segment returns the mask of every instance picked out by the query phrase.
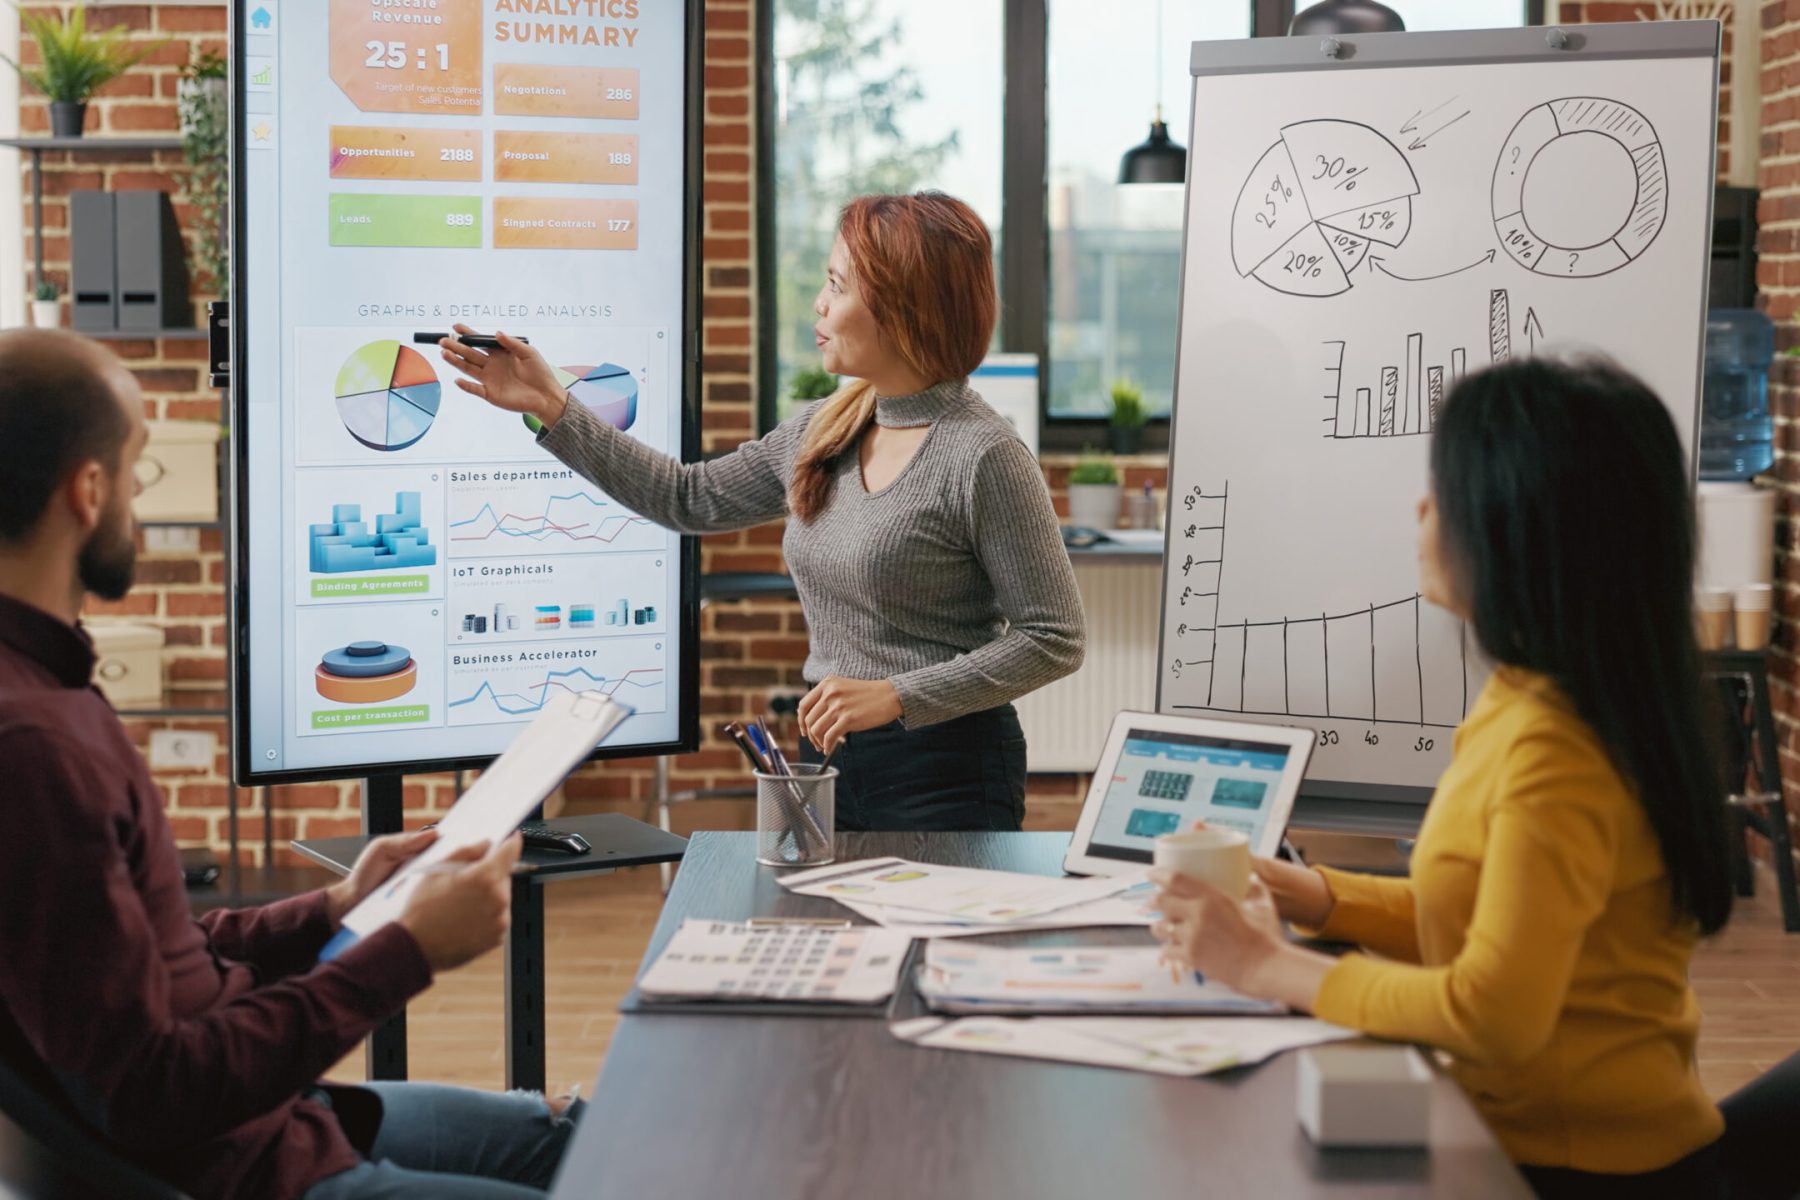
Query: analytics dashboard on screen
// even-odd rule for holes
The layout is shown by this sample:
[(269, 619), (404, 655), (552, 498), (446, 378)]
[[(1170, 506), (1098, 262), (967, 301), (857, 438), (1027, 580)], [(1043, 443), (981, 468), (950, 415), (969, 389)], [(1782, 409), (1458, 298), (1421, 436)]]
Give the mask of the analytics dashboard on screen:
[(682, 601), (692, 548), (540, 449), (528, 422), (460, 391), (437, 346), (419, 338), (459, 323), (526, 337), (552, 364), (569, 400), (649, 446), (677, 457), (692, 449), (689, 397), (691, 27), (695, 10), (677, 0), (235, 0), (234, 450), (237, 474), (233, 607), (237, 774), (245, 783), (495, 756), (554, 694), (598, 689), (635, 710), (607, 747), (674, 746), (692, 722), (691, 611)]

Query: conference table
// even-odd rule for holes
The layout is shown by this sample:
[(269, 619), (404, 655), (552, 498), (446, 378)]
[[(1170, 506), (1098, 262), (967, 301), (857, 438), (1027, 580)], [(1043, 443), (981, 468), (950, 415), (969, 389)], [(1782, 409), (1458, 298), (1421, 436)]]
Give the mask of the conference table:
[[(1528, 1200), (1532, 1194), (1457, 1086), (1443, 1074), (1433, 1080), (1431, 1145), (1419, 1150), (1319, 1150), (1296, 1122), (1296, 1054), (1214, 1076), (1188, 1078), (915, 1047), (893, 1037), (883, 1019), (857, 1016), (684, 1014), (632, 1011), (629, 997), (588, 1106), (552, 1191), (555, 1198), (774, 1197), (934, 1200), (956, 1197), (1089, 1200), (1215, 1197), (1421, 1197)], [(685, 918), (847, 917), (849, 912), (829, 900), (791, 895), (776, 884), (778, 871), (756, 864), (752, 832), (695, 833), (643, 962), (649, 965)], [(839, 835), (838, 861), (888, 855), (946, 864), (1059, 875), (1067, 833), (889, 833)], [(1003, 935), (1019, 944), (1147, 944), (1148, 931), (1115, 929)]]

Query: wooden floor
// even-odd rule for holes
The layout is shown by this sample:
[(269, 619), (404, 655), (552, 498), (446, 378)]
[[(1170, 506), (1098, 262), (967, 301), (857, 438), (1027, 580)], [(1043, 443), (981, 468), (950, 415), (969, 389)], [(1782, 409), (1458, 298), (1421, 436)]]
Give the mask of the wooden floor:
[[(644, 868), (553, 885), (546, 894), (548, 1078), (553, 1093), (579, 1082), (589, 1095), (616, 1022), (618, 1003), (629, 988), (661, 906), (658, 871)], [(1784, 934), (1768, 877), (1759, 871), (1757, 898), (1740, 902), (1730, 928), (1700, 949), (1691, 974), (1704, 1011), (1699, 1068), (1712, 1094), (1721, 1097), (1800, 1048), (1800, 934)], [(410, 1077), (492, 1089), (503, 1087), (501, 963), (496, 953), (444, 978), (409, 1008)], [(329, 1074), (337, 1080), (361, 1079), (363, 1067), (360, 1049)]]

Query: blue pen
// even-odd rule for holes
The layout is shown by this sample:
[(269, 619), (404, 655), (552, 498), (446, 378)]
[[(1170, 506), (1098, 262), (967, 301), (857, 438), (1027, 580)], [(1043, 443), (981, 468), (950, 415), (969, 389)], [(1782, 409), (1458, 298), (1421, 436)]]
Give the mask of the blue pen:
[[(755, 738), (776, 774), (792, 776), (792, 772), (779, 745), (758, 718), (753, 720), (745, 727)], [(799, 784), (789, 784), (789, 792), (798, 807), (805, 826), (805, 833), (823, 847), (827, 841), (815, 808), (806, 798), (804, 790)]]

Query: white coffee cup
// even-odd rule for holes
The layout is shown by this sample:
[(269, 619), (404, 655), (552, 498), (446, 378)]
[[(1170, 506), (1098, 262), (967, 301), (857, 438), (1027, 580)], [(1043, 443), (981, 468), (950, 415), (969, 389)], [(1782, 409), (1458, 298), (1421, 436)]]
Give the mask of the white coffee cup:
[(1153, 864), (1201, 880), (1240, 901), (1247, 894), (1252, 868), (1247, 836), (1237, 831), (1219, 827), (1175, 832), (1157, 836), (1153, 848)]

